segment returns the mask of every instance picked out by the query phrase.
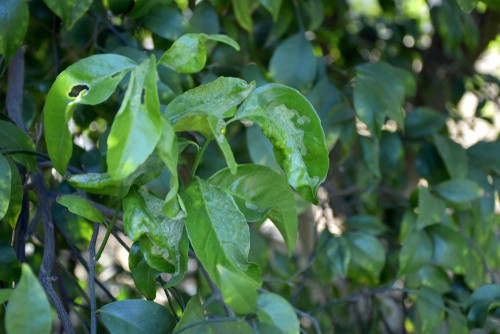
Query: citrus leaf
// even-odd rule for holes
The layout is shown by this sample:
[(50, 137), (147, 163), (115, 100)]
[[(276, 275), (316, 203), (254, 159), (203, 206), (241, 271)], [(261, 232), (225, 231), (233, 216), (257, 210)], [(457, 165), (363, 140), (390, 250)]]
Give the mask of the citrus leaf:
[(11, 174), (10, 198), (7, 210), (1, 220), (9, 224), (13, 229), (16, 227), (18, 219), (22, 209), (23, 191), (22, 181), (17, 167), (15, 163), (11, 159), (7, 157), (6, 159), (9, 163)]
[(258, 287), (255, 282), (246, 277), (232, 271), (220, 265), (217, 265), (217, 269), (220, 282), (221, 292), (224, 300), (236, 313), (243, 314), (249, 314), (255, 312), (257, 301), (257, 289)]
[(443, 298), (438, 292), (428, 288), (424, 287), (418, 290), (418, 297), (416, 301), (417, 319), (416, 323), (419, 333), (432, 333), (435, 329), (440, 328), (444, 318), (444, 312), (445, 308)]
[(169, 40), (176, 40), (184, 33), (187, 25), (187, 21), (176, 6), (172, 4), (167, 6), (159, 6), (150, 11), (142, 20), (145, 27), (157, 35)]
[(479, 288), (473, 292), (468, 301), (467, 310), (468, 310), (467, 317), (468, 322), (471, 327), (483, 327), (489, 313), (496, 309), (500, 308), (500, 284), (488, 284)]
[(151, 301), (136, 299), (128, 299), (114, 302), (103, 306), (100, 310), (101, 319), (106, 328), (113, 334), (151, 334), (170, 333), (175, 325), (175, 321), (169, 311), (164, 307)]
[(420, 230), (427, 226), (439, 223), (441, 221), (446, 208), (446, 204), (439, 198), (433, 195), (432, 194), (429, 189), (425, 187), (421, 187), (419, 190), (419, 208), (417, 220), (417, 226)]
[(11, 193), (11, 181), (12, 175), (9, 163), (7, 159), (2, 155), (0, 153), (0, 174), (2, 177), (0, 180), (0, 219), (3, 219), (8, 210), (10, 201)]
[[(51, 331), (52, 317), (50, 304), (44, 291), (38, 280), (27, 264), (22, 264), (22, 274), (19, 282), (14, 290), (10, 295), (8, 305), (5, 314), (5, 327), (8, 334), (27, 333), (32, 333), (49, 334)], [(29, 322), (26, 317), (29, 313)]]
[[(28, 27), (29, 15), (28, 5), (26, 0), (3, 0), (0, 9), (0, 22), (3, 22), (0, 26), (0, 59), (3, 55), (5, 59), (5, 67), (9, 62), (12, 57), (22, 44)], [(4, 71), (0, 68), (0, 74)]]
[[(3, 121), (0, 120), (0, 149), (13, 150), (20, 150), (35, 151), (35, 145), (32, 139), (15, 125), (9, 122)], [(8, 155), (28, 169), (32, 171), (36, 171), (36, 156), (32, 154), (15, 153)]]
[(67, 125), (77, 104), (95, 105), (105, 101), (110, 97), (125, 74), (137, 65), (132, 60), (118, 55), (104, 54), (102, 55), (94, 55), (76, 62), (58, 75), (47, 96), (44, 107), (44, 117), (45, 139), (49, 155), (54, 166), (59, 173), (64, 175), (72, 153), (72, 137)]
[(45, 4), (59, 17), (61, 18), (65, 25), (68, 30), (71, 30), (75, 24), (79, 19), (83, 17), (92, 4), (93, 0), (67, 0), (63, 1), (55, 0), (44, 0)]
[(236, 18), (241, 27), (248, 32), (252, 32), (253, 28), (253, 21), (251, 16), (251, 12), (252, 0), (232, 0), (232, 6), (235, 13)]
[(150, 60), (145, 61), (135, 68), (132, 73), (128, 88), (120, 108), (116, 116), (107, 140), (108, 152), (107, 158), (108, 172), (112, 178), (119, 180), (126, 178), (140, 166), (153, 151), (159, 141), (162, 130), (162, 125), (157, 88), (157, 75), (155, 58), (152, 54)]
[(129, 190), (131, 185), (121, 181), (117, 181), (111, 178), (108, 173), (88, 173), (84, 174), (73, 175), (68, 178), (68, 183), (72, 186), (76, 188), (90, 193), (102, 195), (110, 195), (120, 197), (125, 196)]
[(461, 179), (451, 180), (440, 183), (433, 188), (434, 192), (446, 200), (453, 203), (463, 203), (471, 201), (481, 197), (483, 190), (474, 182), (469, 180)]
[(267, 292), (259, 294), (257, 301), (257, 316), (261, 322), (273, 325), (281, 330), (283, 333), (296, 334), (300, 333), (300, 327), (298, 319), (293, 308), (288, 301), (279, 295)]
[(260, 0), (260, 2), (269, 12), (272, 16), (273, 17), (273, 21), (276, 22), (278, 19), (279, 14), (282, 1), (283, 0)]
[(224, 169), (218, 172), (208, 179), (208, 182), (229, 193), (234, 199), (240, 210), (249, 221), (257, 221), (267, 217), (274, 223), (282, 235), (288, 248), (289, 254), (293, 252), (297, 238), (297, 228), (298, 224), (297, 215), (296, 201), (293, 193), (284, 177), (269, 167), (257, 165), (239, 165), (236, 174), (232, 174), (229, 169)]
[(399, 260), (399, 268), (398, 277), (416, 271), (431, 261), (432, 257), (433, 246), (430, 238), (424, 230), (419, 232), (410, 234), (407, 239), (403, 242), (403, 246), (400, 253)]
[(451, 177), (457, 179), (462, 179), (466, 177), (468, 172), (468, 164), (467, 155), (465, 149), (459, 144), (453, 141), (452, 139), (435, 134), (434, 139), (437, 149)]
[(130, 248), (129, 257), (129, 265), (133, 280), (135, 285), (140, 292), (149, 300), (155, 299), (156, 295), (156, 279), (161, 273), (155, 269), (151, 268), (147, 262), (137, 242), (134, 242)]
[(351, 261), (371, 275), (374, 280), (378, 280), (379, 275), (385, 264), (385, 252), (383, 247), (379, 240), (372, 235), (361, 232), (350, 232), (345, 234), (345, 238), (348, 246), (351, 252)]
[(449, 269), (458, 274), (465, 274), (467, 270), (467, 263), (462, 260), (470, 258), (469, 257), (470, 250), (467, 242), (461, 234), (451, 229), (440, 224), (431, 226), (427, 230), (432, 240), (433, 248), (433, 262), (436, 264)]
[(405, 135), (411, 138), (424, 138), (438, 132), (441, 129), (446, 126), (446, 116), (443, 114), (438, 112), (433, 109), (425, 107), (419, 107), (412, 110), (407, 116), (404, 123)]
[(274, 153), (277, 161), (285, 171), (289, 182), (306, 200), (318, 204), (316, 193), (320, 184), (325, 180), (329, 165), (328, 152), (323, 131), (317, 114), (309, 102), (299, 92), (292, 88), (277, 84), (269, 84), (255, 89), (235, 114), (235, 119), (245, 119), (257, 123), (261, 128), (265, 136), (269, 138), (274, 147)]
[(88, 201), (81, 196), (73, 195), (65, 195), (57, 198), (57, 202), (62, 205), (66, 207), (71, 212), (75, 214), (83, 217), (93, 222), (97, 222), (101, 223), (105, 222), (105, 219), (101, 212)]

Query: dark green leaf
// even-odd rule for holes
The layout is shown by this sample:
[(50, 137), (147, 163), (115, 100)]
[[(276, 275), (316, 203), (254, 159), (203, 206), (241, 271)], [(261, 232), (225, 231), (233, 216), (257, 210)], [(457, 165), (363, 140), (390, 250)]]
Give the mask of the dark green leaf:
[[(19, 282), (10, 297), (7, 309), (5, 313), (5, 327), (8, 334), (29, 333), (35, 333), (46, 334), (51, 333), (52, 319), (51, 307), (44, 291), (38, 280), (27, 264), (22, 264), (22, 274)], [(29, 315), (29, 321), (27, 321), (27, 315)]]
[(297, 238), (297, 224), (298, 226), (296, 203), (293, 193), (284, 177), (269, 167), (256, 165), (240, 165), (236, 174), (232, 175), (229, 169), (225, 169), (212, 176), (208, 181), (233, 196), (240, 210), (248, 220), (252, 221), (251, 217), (261, 220), (265, 217), (269, 218), (276, 226), (282, 235), (288, 248), (289, 254), (293, 252)]
[(250, 244), (250, 235), (248, 226), (245, 218), (238, 208), (232, 197), (222, 189), (196, 178), (181, 195), (186, 207), (187, 215), (185, 219), (187, 232), (193, 248), (197, 256), (212, 279), (221, 287), (217, 266), (219, 265), (252, 281), (255, 289), (261, 285), (260, 268), (254, 264), (248, 263), (248, 255)]
[(484, 324), (490, 312), (500, 307), (500, 284), (487, 284), (474, 291), (470, 297), (468, 303), (468, 308), (467, 319), (471, 327), (483, 327)]
[(431, 135), (437, 132), (446, 126), (446, 116), (443, 114), (438, 112), (433, 109), (425, 107), (420, 107), (412, 110), (405, 119), (405, 133), (408, 137), (413, 138), (423, 138)]
[(18, 280), (21, 273), (21, 265), (16, 255), (15, 250), (10, 246), (4, 245), (0, 247), (0, 281), (8, 282), (11, 283)]
[(296, 334), (300, 333), (300, 327), (298, 319), (293, 308), (288, 301), (279, 295), (272, 293), (266, 292), (259, 294), (257, 301), (257, 316), (261, 322), (273, 325), (281, 330), (283, 333)]
[[(29, 15), (27, 0), (3, 0), (0, 9), (0, 29), (0, 59), (3, 55), (5, 59), (5, 66), (7, 65), (14, 54), (22, 44), (28, 27)], [(4, 69), (0, 67), (0, 75)]]
[(236, 18), (241, 27), (250, 33), (252, 32), (253, 28), (253, 21), (251, 16), (251, 12), (252, 0), (232, 0), (233, 9), (235, 13)]
[(0, 175), (3, 175), (0, 179), (0, 219), (3, 219), (8, 210), (10, 201), (11, 193), (11, 181), (12, 175), (9, 163), (7, 159), (0, 153)]
[(483, 190), (475, 182), (468, 180), (458, 179), (456, 180), (451, 180), (443, 182), (433, 187), (433, 191), (446, 200), (453, 203), (463, 203), (468, 202), (474, 200), (478, 198), (482, 195)]
[(417, 294), (417, 301), (415, 302), (418, 316), (417, 317), (417, 324), (418, 332), (423, 333), (432, 333), (441, 326), (444, 319), (444, 308), (445, 308), (442, 296), (436, 291), (424, 287), (419, 290)]
[(450, 279), (448, 275), (444, 270), (439, 267), (428, 265), (420, 269), (418, 272), (407, 275), (406, 280), (407, 286), (411, 288), (417, 288), (423, 286), (428, 287), (441, 293), (447, 293), (450, 289)]
[(283, 41), (275, 50), (270, 60), (269, 67), (270, 75), (278, 82), (297, 89), (301, 91), (305, 90), (311, 87), (316, 77), (317, 60), (313, 52), (312, 45), (305, 37), (303, 33), (298, 33)]
[(238, 44), (230, 38), (224, 35), (189, 34), (186, 34), (176, 40), (172, 46), (162, 56), (159, 63), (169, 67), (180, 73), (196, 73), (201, 71), (205, 66), (207, 58), (207, 52), (205, 44), (206, 40), (211, 40), (221, 42), (232, 46), (234, 49), (239, 50)]
[(243, 314), (249, 314), (255, 312), (257, 301), (257, 289), (254, 282), (249, 280), (250, 279), (238, 273), (233, 272), (218, 264), (217, 268), (222, 296), (224, 300), (236, 313)]
[(44, 107), (44, 116), (45, 138), (49, 155), (57, 171), (61, 174), (65, 174), (67, 165), (72, 155), (72, 137), (67, 125), (77, 104), (96, 105), (108, 99), (115, 90), (125, 74), (137, 65), (128, 58), (116, 55), (103, 54), (89, 57), (81, 60), (70, 66), (57, 77), (47, 96)]
[(164, 307), (151, 301), (135, 299), (130, 299), (113, 302), (104, 306), (100, 309), (101, 320), (104, 324), (111, 334), (162, 334), (171, 332), (175, 326), (175, 322), (170, 312)]
[(347, 246), (346, 239), (341, 237), (334, 237), (329, 243), (326, 251), (326, 255), (332, 268), (332, 275), (339, 275), (342, 277), (347, 277), (349, 265), (351, 261), (352, 255), (350, 248)]
[(274, 153), (277, 161), (282, 167), (286, 173), (290, 184), (308, 201), (317, 203), (316, 193), (320, 184), (325, 180), (329, 164), (328, 152), (323, 131), (318, 117), (313, 107), (299, 92), (291, 88), (277, 84), (269, 84), (256, 89), (239, 109), (235, 115), (236, 119), (246, 119), (257, 123), (261, 128), (265, 136), (269, 138), (274, 147)]
[(364, 161), (373, 175), (378, 178), (381, 178), (379, 155), (380, 157), (379, 149), (380, 151), (379, 143), (378, 139), (374, 137), (368, 137), (359, 135), (359, 138), (361, 150), (363, 157)]
[(478, 0), (457, 0), (457, 2), (462, 10), (467, 13), (471, 12), (476, 6), (478, 2)]
[(367, 215), (354, 215), (349, 217), (348, 217), (346, 221), (346, 225), (349, 230), (354, 229), (375, 235), (379, 235), (387, 230), (387, 226), (377, 218), (373, 216)]
[(168, 6), (172, 1), (170, 0), (135, 0), (133, 8), (129, 15), (134, 18), (140, 18), (146, 15), (152, 11), (158, 9), (156, 8), (161, 7)]
[(6, 158), (9, 164), (11, 173), (11, 191), (9, 203), (8, 208), (5, 214), (1, 220), (9, 224), (13, 229), (15, 228), (22, 208), (23, 192), (23, 187), (20, 175), (16, 165), (10, 158)]
[(410, 234), (406, 240), (404, 240), (399, 259), (399, 268), (398, 277), (416, 271), (430, 262), (432, 258), (433, 245), (431, 239), (425, 231), (422, 231)]
[(183, 34), (187, 25), (187, 21), (175, 5), (165, 6), (157, 7), (152, 10), (144, 17), (142, 21), (145, 27), (152, 31), (154, 33), (168, 40), (176, 40)]
[(385, 262), (385, 252), (383, 246), (377, 238), (371, 235), (361, 232), (349, 232), (344, 235), (351, 253), (351, 262), (353, 262), (364, 270), (365, 270), (377, 281), (381, 271), (383, 269)]
[(184, 229), (183, 212), (179, 212), (178, 216), (172, 219), (165, 216), (162, 211), (163, 201), (150, 194), (143, 190), (137, 191), (133, 189), (129, 193), (123, 202), (124, 214), (124, 226), (126, 234), (134, 241), (139, 241), (140, 248), (143, 253), (146, 260), (150, 266), (161, 272), (166, 272), (175, 274), (173, 280), (178, 283), (182, 278), (187, 269), (187, 261), (188, 243)]
[(210, 2), (205, 1), (198, 4), (193, 11), (193, 15), (190, 20), (187, 28), (187, 32), (192, 33), (219, 34), (220, 30), (220, 19), (217, 12), (214, 7)]
[(279, 14), (282, 0), (260, 0), (260, 3), (269, 11), (273, 18), (273, 21), (277, 22)]
[(150, 267), (141, 251), (139, 246), (137, 242), (134, 242), (130, 248), (129, 257), (129, 265), (135, 285), (140, 292), (149, 300), (155, 299), (156, 295), (156, 277), (160, 275), (160, 272)]
[(464, 148), (459, 144), (447, 137), (445, 137), (435, 134), (434, 139), (437, 149), (446, 166), (451, 178), (461, 179), (467, 177), (468, 168), (468, 164), (466, 152)]
[[(22, 150), (35, 151), (35, 146), (32, 139), (25, 133), (12, 123), (3, 121), (0, 120), (0, 149), (13, 150)], [(32, 171), (36, 171), (36, 156), (32, 154), (15, 153), (10, 155), (13, 159)]]
[(125, 196), (129, 190), (131, 185), (130, 183), (121, 181), (117, 181), (111, 178), (108, 173), (89, 173), (83, 174), (74, 175), (68, 178), (68, 183), (72, 186), (76, 188), (90, 193), (104, 195), (110, 195), (114, 196), (121, 197)]
[(418, 199), (419, 207), (417, 222), (417, 226), (420, 230), (427, 226), (439, 223), (442, 219), (444, 212), (446, 208), (446, 204), (439, 198), (431, 194), (428, 188), (422, 186), (419, 190), (419, 195)]
[(492, 152), (500, 152), (500, 141), (491, 142), (487, 142), (481, 141), (467, 149), (467, 154), (469, 158), (469, 162), (482, 169), (500, 174), (500, 154), (492, 154)]
[(282, 171), (280, 167), (276, 161), (273, 151), (273, 146), (267, 137), (266, 138), (258, 126), (254, 124), (251, 126), (246, 128), (246, 136), (247, 148), (252, 161), (253, 162), (260, 165), (264, 165), (272, 168), (277, 171)]
[(461, 234), (451, 229), (440, 224), (429, 227), (427, 230), (432, 239), (433, 247), (433, 262), (456, 273), (462, 274), (466, 273), (467, 267), (467, 263), (463, 260), (468, 258), (470, 250), (467, 242)]
[(92, 4), (93, 0), (67, 0), (63, 1), (55, 0), (44, 0), (45, 4), (59, 17), (61, 18), (65, 25), (66, 29), (71, 30), (75, 24), (79, 19), (83, 17)]
[(108, 151), (107, 159), (108, 171), (111, 177), (118, 180), (124, 179), (137, 169), (153, 151), (160, 139), (162, 131), (162, 125), (157, 88), (157, 75), (155, 58), (152, 54), (150, 60), (146, 60), (134, 69), (123, 101), (114, 121), (107, 141)]
[(105, 222), (104, 217), (101, 212), (88, 201), (82, 197), (75, 195), (65, 195), (57, 198), (57, 202), (62, 205), (66, 207), (71, 212), (75, 214), (83, 217), (93, 222), (98, 222), (102, 223)]

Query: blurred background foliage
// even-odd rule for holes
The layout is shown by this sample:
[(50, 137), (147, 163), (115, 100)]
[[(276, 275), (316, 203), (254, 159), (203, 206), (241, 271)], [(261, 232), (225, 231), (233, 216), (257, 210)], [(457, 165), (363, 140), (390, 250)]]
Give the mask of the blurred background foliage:
[[(206, 69), (195, 75), (180, 74), (161, 66), (159, 92), (162, 108), (182, 92), (222, 76), (233, 76), (258, 83), (278, 82), (294, 87), (308, 98), (319, 114), (331, 152), (329, 177), (319, 192), (321, 203), (315, 207), (301, 204), (299, 245), (290, 259), (278, 234), (268, 223), (252, 226), (251, 260), (259, 264), (264, 272), (264, 288), (285, 297), (298, 310), (302, 331), (330, 333), (458, 333), (492, 333), (500, 330), (498, 304), (500, 273), (498, 194), (500, 190), (499, 93), (500, 65), (499, 0), (273, 0), (215, 0), (211, 1), (131, 0), (105, 0), (83, 1), (70, 14), (58, 12), (57, 1), (29, 0), (30, 19), (24, 43), (25, 80), (22, 101), (22, 124), (32, 135), (39, 151), (45, 151), (41, 130), (42, 109), (47, 92), (59, 72), (78, 60), (97, 53), (116, 53), (141, 62), (150, 53), (160, 55), (185, 33), (226, 34), (240, 43), (240, 52), (226, 45), (207, 42), (209, 57)], [(87, 332), (89, 315), (86, 292), (87, 249), (92, 233), (92, 224), (55, 203), (52, 211), (57, 230), (56, 287), (79, 333)], [(1, 225), (0, 280), (4, 287), (18, 279), (25, 260), (34, 268), (40, 266), (43, 246), (36, 211), (37, 195), (27, 187), (26, 170), (21, 170), (17, 188), (25, 194), (20, 221), (13, 231), (7, 216)], [(98, 106), (78, 106), (69, 126), (75, 137), (72, 166), (86, 172), (105, 172), (105, 140), (123, 94), (123, 89)], [(128, 252), (117, 241), (129, 244), (118, 227), (96, 269), (98, 284), (98, 307), (116, 299), (142, 297), (135, 286), (128, 267)], [(225, 131), (239, 163), (253, 162), (278, 168), (269, 142), (257, 127), (233, 123)], [(190, 261), (189, 273), (181, 285), (167, 291), (179, 304), (171, 308), (180, 315), (191, 294), (209, 295), (209, 286)], [(215, 144), (209, 146), (198, 174), (207, 177), (226, 165)], [(50, 190), (57, 195), (74, 191), (53, 170), (49, 162), (40, 158)], [(165, 197), (169, 186), (164, 176), (147, 184), (152, 193)], [(109, 216), (116, 204), (109, 197), (94, 195), (90, 198)], [(197, 151), (189, 145), (183, 153), (180, 174), (187, 173)], [(0, 89), (0, 109), (7, 109), (8, 75), (2, 75)], [(159, 289), (155, 301), (166, 304), (165, 292)], [(19, 68), (7, 68), (4, 58), (2, 71), (11, 73)]]

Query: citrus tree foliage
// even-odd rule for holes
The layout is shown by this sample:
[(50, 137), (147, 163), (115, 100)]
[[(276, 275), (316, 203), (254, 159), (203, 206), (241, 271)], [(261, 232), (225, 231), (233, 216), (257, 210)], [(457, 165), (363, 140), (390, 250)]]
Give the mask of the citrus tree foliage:
[[(500, 274), (498, 196), (500, 185), (498, 126), (498, 74), (481, 71), (475, 64), (484, 51), (498, 51), (499, 6), (495, 0), (392, 1), (260, 0), (83, 0), (7, 0), (0, 3), (0, 175), (0, 316), (2, 333), (49, 333), (61, 328), (68, 333), (345, 333), (467, 333), (474, 328), (486, 333), (500, 329)], [(471, 141), (461, 133), (466, 122), (484, 124), (490, 133)], [(468, 93), (479, 101), (473, 116), (463, 115), (458, 102)], [(268, 233), (271, 223), (276, 233)]]

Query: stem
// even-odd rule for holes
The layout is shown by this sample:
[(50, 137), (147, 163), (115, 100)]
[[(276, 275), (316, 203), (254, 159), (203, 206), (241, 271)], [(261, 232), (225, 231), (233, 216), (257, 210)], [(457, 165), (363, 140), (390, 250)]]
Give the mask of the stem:
[(94, 223), (93, 233), (91, 239), (89, 247), (89, 253), (90, 257), (88, 274), (88, 278), (90, 301), (90, 315), (91, 319), (90, 324), (90, 330), (91, 334), (96, 334), (97, 332), (96, 302), (95, 293), (94, 281), (95, 277), (95, 270), (96, 258), (95, 249), (99, 228), (99, 223)]
[(97, 262), (100, 258), (108, 240), (111, 233), (117, 220), (120, 210), (121, 203), (119, 203), (116, 208), (111, 222), (107, 230), (104, 238), (97, 253), (95, 257)]
[(201, 149), (198, 153), (194, 162), (193, 165), (191, 172), (190, 179), (193, 179), (195, 176), (197, 169), (206, 150), (208, 146), (211, 141), (210, 139), (207, 139), (203, 145)]
[(4, 150), (0, 150), (0, 154), (8, 155), (11, 154), (26, 154), (39, 156), (47, 159), (50, 160), (50, 157), (47, 155), (41, 152), (36, 151), (27, 149), (2, 149)]

